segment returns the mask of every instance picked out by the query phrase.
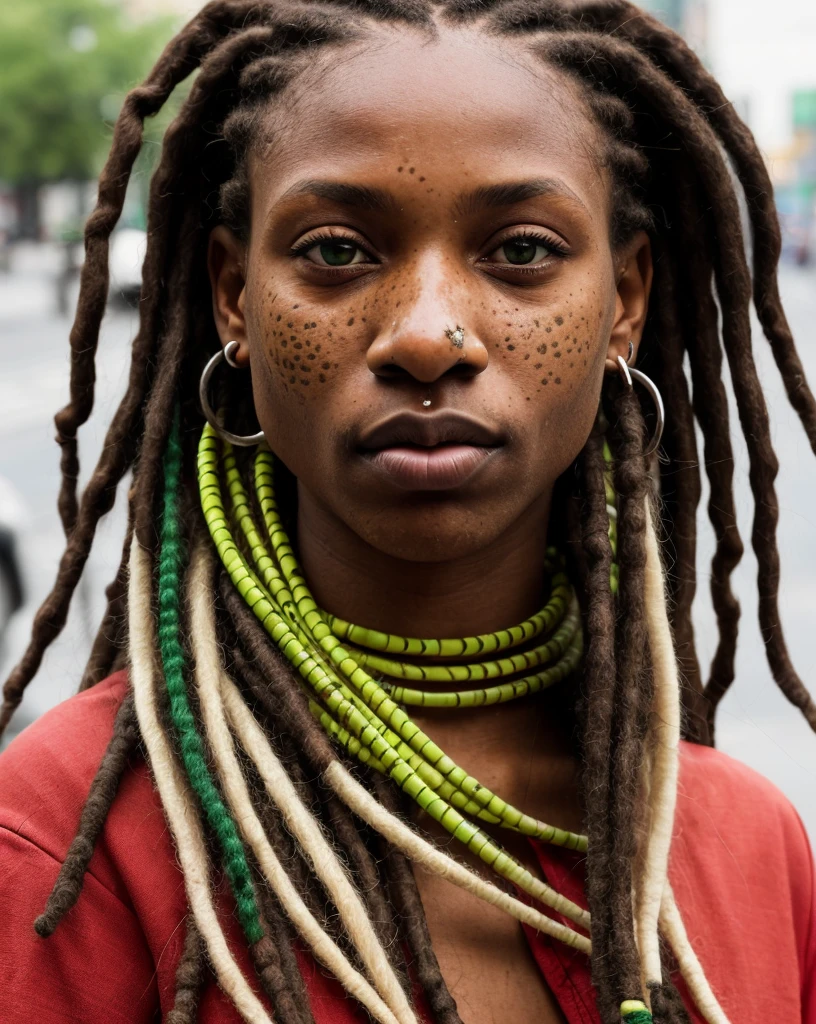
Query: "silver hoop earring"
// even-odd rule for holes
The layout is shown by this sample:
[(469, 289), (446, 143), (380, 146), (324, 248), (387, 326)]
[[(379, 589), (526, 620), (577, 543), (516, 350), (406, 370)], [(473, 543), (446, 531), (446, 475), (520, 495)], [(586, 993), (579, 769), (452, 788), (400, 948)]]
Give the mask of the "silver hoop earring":
[(266, 439), (263, 431), (250, 435), (235, 435), (221, 426), (218, 421), (216, 415), (209, 402), (208, 393), (209, 382), (217, 366), (224, 360), (233, 368), (240, 369), (234, 358), (235, 353), (239, 347), (239, 343), (233, 339), (222, 349), (215, 353), (205, 366), (200, 379), (199, 390), (199, 395), (201, 407), (207, 421), (221, 438), (236, 446), (247, 447), (255, 446)]
[[(649, 443), (643, 453), (644, 458), (653, 453), (658, 447), (662, 438), (665, 422), (665, 415), (663, 401), (660, 391), (651, 379), (641, 371), (628, 365), (627, 361), (620, 354), (617, 358), (619, 372), (629, 387), (633, 387), (633, 379), (644, 386), (649, 393), (654, 404), (657, 416), (655, 431)], [(633, 349), (630, 342), (630, 359)]]

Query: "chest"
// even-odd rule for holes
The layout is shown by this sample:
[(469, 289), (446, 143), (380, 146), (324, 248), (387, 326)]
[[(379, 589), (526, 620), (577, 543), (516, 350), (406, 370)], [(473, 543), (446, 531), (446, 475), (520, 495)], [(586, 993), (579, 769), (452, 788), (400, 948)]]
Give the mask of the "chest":
[(417, 882), (425, 910), (428, 927), (441, 972), (464, 1024), (503, 1024), (510, 1019), (515, 1024), (566, 1024), (566, 1020), (536, 961), (521, 926), (503, 912), (483, 903), (439, 879), (417, 870)]

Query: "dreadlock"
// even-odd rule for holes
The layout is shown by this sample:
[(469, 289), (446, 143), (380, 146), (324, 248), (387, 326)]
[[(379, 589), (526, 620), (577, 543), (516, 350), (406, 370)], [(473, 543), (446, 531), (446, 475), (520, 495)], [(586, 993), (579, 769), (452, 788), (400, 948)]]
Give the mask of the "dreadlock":
[[(735, 516), (729, 412), (721, 368), (727, 364), (749, 457), (754, 516), (751, 538), (758, 564), (759, 622), (774, 680), (816, 729), (816, 707), (790, 662), (778, 614), (777, 463), (751, 345), (749, 314), (752, 302), (792, 404), (816, 452), (816, 408), (781, 305), (777, 282), (780, 236), (767, 169), (752, 137), (701, 62), (677, 35), (624, 0), (213, 0), (168, 44), (148, 78), (125, 98), (86, 233), (86, 255), (72, 334), (70, 403), (56, 416), (62, 475), (59, 509), (67, 540), (53, 589), (36, 615), (30, 645), (4, 686), (0, 735), (63, 624), (102, 516), (111, 509), (121, 481), (132, 471), (126, 544), (81, 687), (94, 686), (130, 653), (132, 692), (123, 703), (72, 845), (36, 930), (48, 936), (80, 894), (84, 873), (130, 756), (144, 744), (179, 852), (191, 909), (170, 1020), (194, 1021), (207, 960), (246, 1021), (268, 1021), (267, 1012), (239, 971), (214, 915), (207, 868), (219, 844), (263, 991), (282, 1024), (312, 1022), (291, 942), (296, 931), (378, 1022), (412, 1024), (403, 951), (408, 950), (435, 1022), (462, 1024), (431, 948), (411, 860), (544, 930), (555, 923), (468, 870), (401, 821), (396, 790), (378, 775), (351, 771), (312, 716), (290, 665), (268, 640), (226, 575), (210, 564), (191, 469), (203, 420), (195, 396), (202, 367), (219, 344), (207, 301), (206, 238), (215, 223), (224, 222), (245, 240), (250, 226), (249, 156), (260, 143), (267, 106), (315, 59), (376, 36), (382, 25), (433, 34), (440, 25), (468, 25), (517, 45), (576, 81), (604, 140), (602, 157), (612, 183), (612, 241), (620, 246), (642, 228), (650, 233), (656, 275), (641, 348), (643, 364), (663, 392), (668, 422), (658, 479), (664, 547), (674, 553), (664, 591), (657, 555), (652, 480), (643, 454), (644, 422), (632, 391), (613, 385), (606, 410), (619, 506), (620, 593), (612, 599), (603, 438), (591, 435), (572, 473), (580, 515), (570, 527), (580, 571), (586, 648), (578, 707), (588, 843), (586, 890), (591, 939), (558, 924), (589, 956), (603, 1024), (618, 1021), (621, 1002), (642, 991), (658, 1024), (689, 1020), (671, 975), (679, 970), (708, 1022), (726, 1022), (692, 949), (665, 876), (679, 737), (711, 745), (716, 707), (733, 681), (740, 609), (729, 580), (744, 551)], [(108, 245), (142, 141), (144, 123), (194, 71), (193, 87), (167, 132), (150, 191), (143, 293), (127, 388), (80, 501), (77, 433), (93, 408), (96, 351), (108, 282)], [(710, 492), (708, 514), (716, 539), (710, 590), (720, 640), (707, 673), (697, 661), (691, 615), (696, 588), (696, 514), (702, 491), (697, 429)], [(251, 394), (226, 381), (225, 402), (236, 422), (252, 421)], [(752, 244), (748, 266), (735, 179), (747, 206)], [(248, 755), (242, 768), (229, 729)], [(191, 655), (197, 686), (185, 690)], [(678, 661), (665, 652), (673, 634)]]

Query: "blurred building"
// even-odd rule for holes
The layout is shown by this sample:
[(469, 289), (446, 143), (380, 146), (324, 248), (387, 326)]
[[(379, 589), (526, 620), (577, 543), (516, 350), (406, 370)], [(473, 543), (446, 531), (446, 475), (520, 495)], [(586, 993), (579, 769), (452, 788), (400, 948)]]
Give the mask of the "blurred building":
[(708, 0), (708, 55), (710, 64), (725, 92), (756, 137), (771, 172), (788, 255), (797, 262), (809, 262), (816, 249), (816, 236), (814, 231), (816, 192), (816, 4), (811, 0), (776, 0), (771, 7), (766, 0)]
[(708, 4), (718, 0), (640, 0), (640, 6), (654, 14), (685, 38), (703, 60), (707, 60), (708, 48)]
[(640, 0), (640, 5), (655, 14), (684, 37), (713, 72), (734, 107), (753, 132), (766, 159), (775, 187), (775, 195), (782, 222), (786, 254), (801, 264), (816, 256), (816, 2), (812, 0), (776, 0), (770, 7), (766, 0)]

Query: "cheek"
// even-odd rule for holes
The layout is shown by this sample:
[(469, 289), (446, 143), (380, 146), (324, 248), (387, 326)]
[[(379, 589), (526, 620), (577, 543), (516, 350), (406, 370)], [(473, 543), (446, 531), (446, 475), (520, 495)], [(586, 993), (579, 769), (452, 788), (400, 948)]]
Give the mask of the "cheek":
[(502, 375), (509, 381), (515, 415), (529, 442), (527, 457), (537, 469), (534, 475), (547, 477), (544, 483), (551, 484), (576, 458), (584, 444), (596, 417), (609, 338), (610, 314), (605, 294), (590, 287), (581, 293), (569, 294), (541, 309), (494, 307), (488, 345), (491, 359), (498, 361)]
[(340, 418), (338, 406), (346, 405), (347, 376), (352, 373), (366, 344), (365, 337), (369, 315), (368, 302), (364, 299), (326, 309), (325, 305), (304, 302), (302, 296), (294, 301), (268, 288), (262, 302), (247, 306), (246, 312), (253, 381), (254, 400), (259, 422), (276, 452), (293, 471), (319, 455), (318, 439), (336, 430)]
[(559, 389), (569, 392), (579, 390), (587, 378), (596, 379), (598, 366), (605, 358), (608, 341), (608, 317), (600, 295), (594, 292), (588, 295), (570, 296), (551, 304), (545, 309), (532, 312), (514, 306), (492, 308), (486, 341), (491, 359), (499, 360), (502, 372), (510, 376), (523, 393), (524, 400), (541, 405), (548, 404), (547, 392)]
[(337, 324), (331, 319), (327, 324), (325, 314), (320, 316), (301, 302), (287, 303), (278, 296), (268, 296), (269, 301), (252, 319), (253, 327), (249, 341), (253, 357), (259, 357), (270, 379), (271, 390), (285, 400), (289, 399), (302, 403), (307, 400), (311, 391), (324, 385), (338, 365), (335, 352)]

